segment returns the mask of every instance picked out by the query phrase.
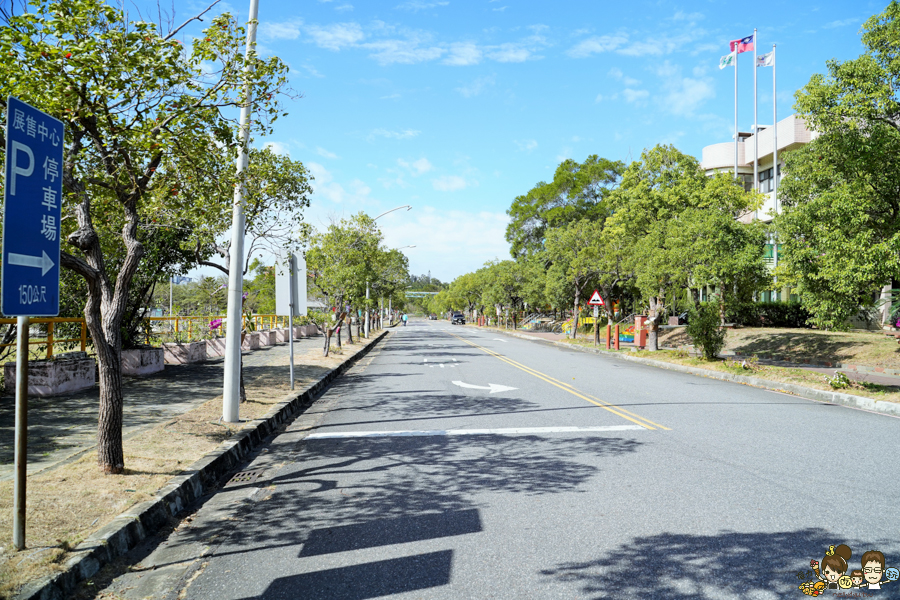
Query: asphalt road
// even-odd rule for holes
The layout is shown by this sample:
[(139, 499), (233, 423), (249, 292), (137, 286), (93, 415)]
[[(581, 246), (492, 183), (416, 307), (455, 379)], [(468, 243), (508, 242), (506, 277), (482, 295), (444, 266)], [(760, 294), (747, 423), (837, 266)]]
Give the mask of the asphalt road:
[[(830, 545), (848, 544), (853, 552), (848, 568), (859, 569), (863, 551), (882, 550), (890, 567), (900, 567), (898, 456), (900, 419), (578, 352), (439, 321), (409, 321), (337, 383), (247, 468), (263, 471), (258, 482), (224, 488), (166, 541), (142, 551), (137, 568), (106, 588), (126, 598), (252, 599), (477, 598), (801, 598), (811, 558), (821, 562)], [(870, 593), (884, 598), (900, 596), (900, 581)]]

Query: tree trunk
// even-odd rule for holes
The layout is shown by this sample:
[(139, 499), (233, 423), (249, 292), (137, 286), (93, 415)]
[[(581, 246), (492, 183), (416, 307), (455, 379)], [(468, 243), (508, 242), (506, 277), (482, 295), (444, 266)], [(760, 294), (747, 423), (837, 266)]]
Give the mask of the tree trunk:
[(97, 440), (98, 439), (97, 453), (98, 465), (105, 474), (121, 474), (124, 470), (124, 452), (122, 438), (123, 414), (123, 402), (121, 368), (121, 353), (101, 339), (99, 344), (95, 339), (95, 347), (99, 364), (100, 394)]
[[(648, 318), (649, 329), (647, 343), (647, 349), (650, 351), (658, 351), (659, 317), (663, 308), (663, 302), (657, 297), (650, 297), (650, 308)], [(637, 337), (638, 333), (636, 330), (635, 334)]]
[(578, 290), (576, 289), (574, 301), (573, 318), (573, 330), (572, 339), (575, 340), (577, 336), (577, 332), (579, 316), (579, 301), (580, 295)]

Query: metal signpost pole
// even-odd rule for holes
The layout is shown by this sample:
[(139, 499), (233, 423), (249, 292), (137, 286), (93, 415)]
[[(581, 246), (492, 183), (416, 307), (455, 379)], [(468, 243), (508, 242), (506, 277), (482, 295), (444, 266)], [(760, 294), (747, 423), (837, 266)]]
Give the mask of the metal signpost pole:
[(296, 262), (292, 252), (289, 256), (289, 263), (288, 268), (289, 272), (290, 292), (289, 319), (289, 337), (290, 359), (290, 389), (294, 391), (294, 331), (293, 318), (297, 301), (295, 288)]
[(21, 316), (17, 318), (18, 336), (16, 368), (15, 443), (15, 459), (14, 506), (13, 541), (14, 547), (20, 550), (25, 548), (27, 457), (28, 364), (29, 317)]
[(7, 102), (5, 177), (3, 215), (2, 270), (0, 277), (0, 308), (6, 317), (17, 317), (16, 395), (14, 445), (13, 544), (17, 550), (25, 549), (27, 461), (28, 361), (29, 322), (32, 316), (59, 316), (59, 267), (64, 127), (62, 122), (10, 95)]

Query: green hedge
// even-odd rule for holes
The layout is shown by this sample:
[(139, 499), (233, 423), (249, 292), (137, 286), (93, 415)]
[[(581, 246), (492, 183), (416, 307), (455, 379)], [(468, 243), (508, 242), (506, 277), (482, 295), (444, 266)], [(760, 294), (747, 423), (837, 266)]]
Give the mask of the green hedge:
[(726, 322), (749, 327), (773, 327), (810, 328), (808, 322), (812, 314), (798, 302), (792, 301), (790, 302), (753, 302), (727, 307), (725, 314)]

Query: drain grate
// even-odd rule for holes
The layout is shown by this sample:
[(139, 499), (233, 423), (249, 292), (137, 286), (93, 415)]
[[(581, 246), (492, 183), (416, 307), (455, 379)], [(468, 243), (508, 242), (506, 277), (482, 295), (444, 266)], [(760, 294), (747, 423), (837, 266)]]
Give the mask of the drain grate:
[(263, 470), (253, 470), (249, 471), (237, 472), (225, 485), (225, 487), (235, 485), (255, 482), (262, 474)]

